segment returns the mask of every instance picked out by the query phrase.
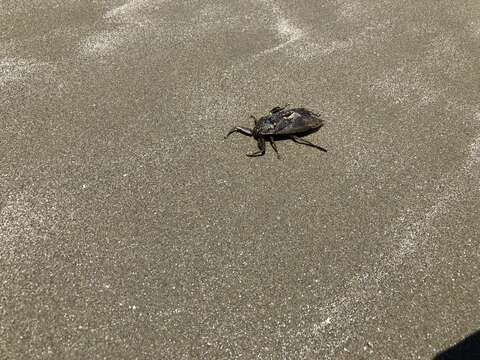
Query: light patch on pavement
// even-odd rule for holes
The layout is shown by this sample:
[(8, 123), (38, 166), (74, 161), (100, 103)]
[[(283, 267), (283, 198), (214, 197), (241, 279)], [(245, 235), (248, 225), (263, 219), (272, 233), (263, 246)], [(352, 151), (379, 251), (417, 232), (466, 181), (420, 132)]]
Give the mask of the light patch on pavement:
[(274, 28), (279, 38), (283, 40), (283, 42), (271, 48), (266, 49), (259, 54), (258, 53), (255, 57), (263, 55), (270, 54), (280, 50), (284, 48), (290, 44), (295, 42), (305, 37), (306, 33), (302, 29), (298, 27), (287, 17), (283, 13), (279, 7), (273, 1), (265, 0), (259, 0), (260, 3), (267, 5), (270, 11), (275, 22), (274, 24)]
[(6, 58), (0, 59), (0, 86), (6, 85), (12, 82), (21, 81), (25, 79), (29, 75), (38, 71), (43, 71), (51, 67), (51, 65), (47, 63), (43, 62), (34, 62), (24, 59), (10, 58)]
[[(465, 168), (468, 172), (471, 172), (476, 167), (476, 171), (480, 171), (479, 167), (480, 163), (480, 133), (477, 133), (477, 135), (473, 142), (469, 145), (469, 157), (467, 160)], [(480, 112), (476, 112), (474, 116), (476, 122), (479, 127), (480, 125)]]
[(104, 16), (105, 19), (111, 19), (109, 18), (120, 17), (125, 18), (127, 21), (129, 17), (131, 17), (134, 12), (140, 9), (145, 5), (146, 1), (144, 0), (131, 0), (124, 4), (108, 11)]
[[(391, 24), (389, 20), (373, 25), (366, 26), (364, 30), (347, 39), (327, 39), (319, 42), (317, 37), (314, 41), (305, 30), (295, 25), (294, 21), (284, 14), (278, 6), (273, 1), (267, 0), (256, 0), (267, 5), (275, 20), (275, 28), (278, 35), (284, 41), (278, 45), (267, 49), (256, 55), (255, 57), (266, 55), (282, 50), (289, 56), (305, 60), (311, 59), (312, 57), (328, 55), (337, 51), (347, 51), (355, 46), (378, 40), (378, 38), (384, 36), (385, 32), (389, 30)], [(366, 5), (358, 1), (354, 2), (343, 3), (338, 10), (340, 17), (352, 20), (363, 18), (368, 11)]]
[(159, 1), (134, 0), (108, 11), (103, 17), (105, 23), (110, 25), (113, 29), (100, 32), (87, 37), (81, 41), (78, 52), (80, 56), (94, 59), (106, 56), (112, 56), (115, 52), (123, 47), (130, 46), (134, 47), (136, 42), (140, 41), (145, 42), (145, 38), (149, 37), (157, 41), (165, 42), (166, 47), (182, 42), (196, 42), (201, 37), (220, 31), (225, 31), (225, 25), (234, 26), (238, 16), (232, 15), (228, 8), (220, 5), (206, 5), (194, 12), (191, 21), (178, 22), (171, 24), (165, 24), (170, 19), (154, 19), (150, 13), (159, 10), (161, 4), (165, 3), (165, 0)]
[(288, 42), (289, 41), (293, 41), (298, 39), (304, 36), (304, 32), (299, 28), (292, 24), (292, 22), (288, 20), (288, 19), (284, 17), (280, 17), (276, 25), (279, 35), (286, 38)]
[(275, 27), (279, 36), (287, 41), (290, 41), (298, 39), (304, 35), (304, 31), (295, 25), (294, 25), (292, 21), (284, 15), (280, 8), (276, 5), (274, 1), (266, 0), (258, 0), (262, 3), (266, 4), (271, 12), (275, 21)]
[(480, 38), (480, 20), (475, 20), (477, 21), (472, 21), (469, 25), (470, 29), (474, 36)]
[(358, 21), (367, 13), (369, 9), (367, 5), (369, 5), (364, 1), (360, 1), (356, 1), (341, 2), (337, 11), (337, 15), (342, 18), (346, 19), (350, 21)]
[(282, 50), (286, 56), (296, 58), (305, 61), (316, 57), (329, 55), (340, 51), (346, 52), (356, 47), (381, 40), (390, 30), (392, 25), (389, 19), (374, 25), (366, 26), (363, 30), (346, 39), (324, 39), (320, 36), (311, 36), (304, 30), (293, 25), (293, 21), (287, 19), (284, 15), (280, 16), (276, 11), (272, 11), (278, 20), (276, 27), (279, 37), (285, 40), (275, 47), (269, 48), (256, 55), (255, 57), (266, 55)]
[(81, 42), (79, 50), (81, 56), (92, 57), (100, 57), (110, 55), (124, 44), (129, 41), (133, 40), (137, 35), (141, 27), (145, 25), (146, 21), (139, 12), (153, 5), (149, 2), (145, 0), (133, 0), (114, 8), (104, 14), (103, 19), (107, 22), (119, 23), (115, 30), (105, 31), (90, 36), (86, 38)]
[(264, 55), (276, 52), (287, 46), (292, 43), (300, 39), (305, 35), (303, 31), (297, 27), (294, 26), (287, 18), (281, 17), (276, 24), (276, 28), (277, 32), (280, 37), (285, 39), (285, 41), (278, 45), (265, 50), (260, 54)]
[(125, 37), (120, 35), (121, 34), (118, 30), (114, 32), (104, 32), (87, 37), (82, 43), (80, 52), (84, 55), (101, 56), (107, 55), (116, 49), (125, 41)]
[[(381, 266), (384, 268), (395, 268), (403, 263), (406, 257), (410, 256), (416, 252), (417, 248), (421, 243), (425, 245), (428, 241), (436, 232), (433, 222), (440, 216), (446, 215), (453, 204), (458, 200), (460, 193), (453, 187), (447, 187), (445, 190), (436, 196), (436, 200), (433, 205), (422, 213), (418, 213), (407, 209), (405, 214), (398, 219), (398, 223), (393, 226), (391, 230), (391, 242), (395, 248), (393, 250), (387, 261), (389, 266)], [(382, 271), (380, 277), (386, 277), (391, 272), (390, 271)]]
[(473, 166), (472, 165), (477, 163), (480, 162), (480, 134), (470, 146), (470, 158), (469, 167)]
[[(432, 240), (436, 232), (433, 222), (440, 217), (447, 215), (450, 210), (458, 203), (463, 200), (474, 192), (480, 190), (477, 179), (480, 172), (480, 134), (477, 134), (472, 143), (468, 146), (469, 154), (460, 170), (449, 174), (439, 180), (438, 184), (442, 186), (442, 191), (438, 193), (433, 192), (427, 196), (435, 199), (433, 205), (422, 214), (418, 214), (418, 212), (411, 212), (407, 209), (406, 213), (398, 219), (398, 223), (391, 228), (392, 244), (397, 247), (392, 251), (392, 255), (388, 261), (390, 266), (396, 266), (404, 262), (406, 257), (414, 253), (419, 246), (425, 249), (435, 246)], [(474, 118), (480, 122), (480, 113), (474, 113)]]
[(451, 36), (438, 36), (431, 41), (423, 58), (422, 61), (426, 66), (438, 68), (447, 73), (454, 73), (463, 69), (467, 58), (465, 53), (458, 48), (458, 40)]
[(360, 46), (368, 45), (369, 43), (382, 41), (383, 37), (391, 30), (392, 24), (388, 19), (384, 21), (374, 25), (365, 26), (363, 30), (355, 33), (353, 36), (343, 39), (322, 38), (320, 34), (317, 35), (315, 41), (310, 41), (308, 44), (309, 51), (304, 52), (302, 57), (304, 60), (317, 56), (324, 56), (336, 53), (337, 52), (347, 52)]

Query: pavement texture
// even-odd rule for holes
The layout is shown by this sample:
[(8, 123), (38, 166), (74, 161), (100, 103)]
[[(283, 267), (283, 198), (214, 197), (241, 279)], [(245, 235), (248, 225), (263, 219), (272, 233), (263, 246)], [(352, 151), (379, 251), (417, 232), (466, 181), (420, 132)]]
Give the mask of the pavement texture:
[[(0, 359), (430, 359), (480, 329), (480, 4), (479, 0), (310, 0), (146, 1), (1, 0), (0, 13)], [(244, 155), (257, 149), (253, 139), (236, 134), (223, 141), (224, 134), (234, 125), (251, 126), (250, 114), (261, 116), (275, 106), (288, 103), (320, 112), (327, 124), (307, 139), (328, 149), (326, 153), (288, 141), (278, 142), (281, 161), (269, 147), (265, 156), (252, 159)]]

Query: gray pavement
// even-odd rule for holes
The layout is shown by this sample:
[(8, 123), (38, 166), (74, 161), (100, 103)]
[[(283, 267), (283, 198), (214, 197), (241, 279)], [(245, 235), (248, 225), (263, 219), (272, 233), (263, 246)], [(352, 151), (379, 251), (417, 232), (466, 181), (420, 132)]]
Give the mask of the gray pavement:
[[(429, 359), (480, 328), (480, 186), (480, 3), (476, 0), (455, 1), (332, 0), (126, 1), (19, 1), (1, 0), (0, 17), (0, 359)], [(224, 142), (223, 135), (233, 125), (250, 125), (249, 114), (261, 115), (284, 102), (320, 111), (327, 124), (308, 139), (328, 149), (328, 154), (284, 140), (277, 145), (283, 158), (279, 161), (270, 147), (264, 157), (252, 159), (244, 155), (256, 148), (252, 139), (235, 134)]]

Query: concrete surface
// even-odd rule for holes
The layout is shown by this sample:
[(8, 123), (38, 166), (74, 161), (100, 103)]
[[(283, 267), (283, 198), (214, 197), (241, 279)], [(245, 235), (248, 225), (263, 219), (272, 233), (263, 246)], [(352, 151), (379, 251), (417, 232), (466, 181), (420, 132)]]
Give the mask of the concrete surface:
[[(476, 0), (364, 0), (305, 0), (153, 1), (2, 0), (0, 8), (0, 358), (11, 359), (428, 359), (480, 329), (479, 203), (480, 149), (480, 2)], [(249, 114), (260, 115), (285, 102), (322, 112), (327, 125), (308, 139), (328, 149), (327, 154), (286, 141), (277, 144), (284, 159), (279, 161), (270, 147), (263, 158), (249, 159), (244, 154), (255, 149), (254, 140), (236, 134), (224, 142), (223, 135), (233, 125), (250, 125)]]

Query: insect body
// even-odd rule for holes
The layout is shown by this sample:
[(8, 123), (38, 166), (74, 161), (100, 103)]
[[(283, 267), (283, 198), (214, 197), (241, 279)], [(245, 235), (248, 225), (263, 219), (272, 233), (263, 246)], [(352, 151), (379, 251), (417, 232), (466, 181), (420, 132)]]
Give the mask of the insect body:
[(235, 132), (239, 132), (245, 135), (253, 137), (257, 142), (259, 150), (253, 153), (246, 155), (251, 157), (265, 155), (267, 139), (276, 153), (278, 158), (280, 157), (274, 140), (290, 139), (297, 143), (313, 147), (325, 152), (327, 150), (304, 139), (303, 136), (310, 134), (318, 130), (324, 123), (318, 114), (304, 108), (295, 108), (289, 109), (285, 106), (283, 107), (276, 107), (271, 110), (269, 115), (256, 119), (253, 115), (254, 125), (253, 129), (245, 127), (236, 126), (229, 131), (225, 137), (226, 138), (231, 134)]

